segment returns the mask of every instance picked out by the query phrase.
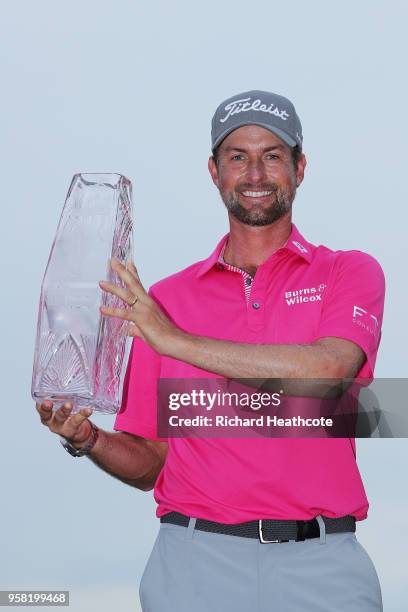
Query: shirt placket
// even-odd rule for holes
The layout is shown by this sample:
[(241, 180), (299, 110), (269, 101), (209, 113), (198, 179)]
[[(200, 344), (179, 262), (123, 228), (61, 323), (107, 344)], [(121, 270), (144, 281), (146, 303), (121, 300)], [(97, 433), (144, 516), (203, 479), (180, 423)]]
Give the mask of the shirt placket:
[(258, 269), (255, 276), (252, 281), (251, 292), (247, 307), (247, 314), (248, 328), (252, 331), (256, 332), (264, 330), (265, 320), (265, 304), (266, 300), (265, 279), (265, 271), (259, 268)]
[(264, 271), (259, 269), (253, 278), (249, 273), (226, 262), (223, 257), (225, 246), (221, 252), (217, 264), (227, 270), (240, 274), (243, 280), (244, 291), (247, 310), (247, 320), (249, 329), (255, 332), (260, 331), (264, 328), (265, 294)]
[(228, 270), (242, 275), (244, 290), (245, 297), (247, 308), (250, 301), (252, 284), (253, 284), (253, 277), (249, 273), (226, 262), (223, 257), (224, 249), (223, 249), (219, 257), (218, 263)]

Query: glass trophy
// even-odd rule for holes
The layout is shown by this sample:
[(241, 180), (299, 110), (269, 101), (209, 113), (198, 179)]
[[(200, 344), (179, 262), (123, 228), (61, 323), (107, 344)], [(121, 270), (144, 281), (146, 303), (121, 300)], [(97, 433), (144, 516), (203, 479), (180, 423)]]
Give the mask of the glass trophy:
[(110, 259), (115, 258), (125, 265), (133, 258), (131, 182), (121, 174), (95, 173), (74, 174), (68, 193), (51, 250), (41, 288), (31, 392), (33, 398), (38, 404), (47, 399), (53, 401), (55, 410), (68, 400), (73, 403), (73, 413), (88, 405), (98, 412), (114, 413), (119, 410), (124, 376), (128, 323), (117, 318), (103, 316), (99, 309), (100, 305), (122, 308), (128, 307), (119, 297), (102, 291), (98, 284), (99, 280), (107, 280), (121, 286), (125, 285), (110, 266)]

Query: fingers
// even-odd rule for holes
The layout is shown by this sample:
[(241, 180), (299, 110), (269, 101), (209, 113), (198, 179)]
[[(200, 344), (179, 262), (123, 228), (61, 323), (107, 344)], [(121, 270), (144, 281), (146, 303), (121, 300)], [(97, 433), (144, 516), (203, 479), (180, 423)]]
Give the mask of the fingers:
[(130, 269), (132, 273), (136, 278), (139, 282), (141, 282), (136, 268), (133, 262), (128, 262), (128, 264), (127, 264)]
[(80, 423), (85, 419), (89, 417), (93, 412), (92, 408), (88, 407), (84, 407), (86, 408), (79, 409), (81, 410), (73, 416), (72, 419), (74, 423)]
[(110, 283), (106, 281), (100, 281), (99, 284), (101, 288), (105, 291), (115, 295), (119, 297), (123, 301), (129, 305), (134, 301), (136, 293), (130, 291), (126, 288), (121, 287), (113, 283)]
[(142, 298), (149, 298), (141, 283), (136, 268), (132, 262), (128, 262), (126, 267), (121, 264), (117, 259), (111, 259), (111, 268), (117, 273), (126, 286), (124, 287), (105, 281), (100, 281), (99, 286), (105, 291), (117, 296), (127, 304), (130, 305), (135, 299), (136, 296), (140, 302)]
[(127, 262), (130, 269), (131, 267), (132, 273), (116, 259), (111, 259), (111, 265), (112, 269), (116, 272), (128, 287), (134, 294), (140, 296), (146, 293), (141, 283), (136, 269), (134, 265), (133, 266), (131, 262)]
[(103, 315), (116, 317), (121, 319), (131, 321), (134, 315), (134, 311), (115, 308), (103, 306), (100, 306), (100, 311)]
[(53, 404), (50, 400), (45, 400), (42, 405), (36, 403), (36, 408), (40, 415), (40, 419), (43, 424), (48, 426), (51, 429), (53, 429), (55, 425), (59, 427), (63, 424), (68, 417), (72, 409), (72, 404), (69, 402), (66, 403), (57, 410), (53, 412)]
[(40, 416), (40, 419), (43, 424), (46, 424), (51, 418), (53, 414), (53, 409), (52, 411), (53, 404), (51, 401), (47, 400), (42, 404), (36, 404), (36, 408)]
[(59, 427), (63, 426), (63, 425), (67, 419), (70, 415), (72, 410), (72, 404), (68, 403), (66, 403), (54, 412), (54, 423)]
[(77, 413), (67, 419), (58, 433), (73, 443), (78, 443), (82, 445), (88, 440), (92, 430), (91, 422), (87, 419), (92, 413), (91, 408), (83, 408)]
[(47, 400), (40, 404), (36, 404), (36, 408), (40, 415), (41, 422), (49, 428), (53, 432), (68, 438), (74, 438), (81, 428), (82, 423), (93, 413), (92, 409), (88, 407), (83, 408), (73, 415), (71, 415), (73, 406), (71, 402), (65, 402), (58, 410), (52, 411), (53, 403)]
[(135, 337), (139, 338), (144, 339), (144, 337), (142, 333), (140, 328), (133, 322), (131, 322), (128, 326), (128, 328), (126, 332), (128, 337)]

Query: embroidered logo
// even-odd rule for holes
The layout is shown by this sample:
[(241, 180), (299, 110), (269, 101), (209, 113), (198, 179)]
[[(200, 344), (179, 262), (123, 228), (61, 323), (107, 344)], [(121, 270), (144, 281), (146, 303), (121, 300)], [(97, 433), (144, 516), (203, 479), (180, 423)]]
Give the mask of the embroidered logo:
[(268, 106), (259, 99), (254, 100), (251, 104), (251, 97), (243, 99), (235, 100), (225, 106), (225, 111), (228, 111), (225, 117), (221, 118), (219, 122), (224, 123), (231, 116), (242, 112), (255, 111), (267, 113), (278, 117), (285, 121), (291, 116), (284, 110), (280, 110), (277, 106), (272, 103)]
[(372, 335), (376, 335), (379, 325), (378, 319), (375, 315), (371, 314), (367, 311), (361, 307), (354, 305), (353, 308), (353, 322), (367, 331)]
[(300, 243), (296, 241), (292, 241), (292, 242), (301, 252), (306, 253), (308, 252), (307, 248), (303, 245)]
[(322, 302), (322, 294), (324, 290), (328, 286), (324, 283), (320, 283), (319, 286), (315, 287), (304, 288), (296, 290), (290, 291), (286, 291), (284, 296), (288, 306), (292, 306), (292, 305), (310, 302)]

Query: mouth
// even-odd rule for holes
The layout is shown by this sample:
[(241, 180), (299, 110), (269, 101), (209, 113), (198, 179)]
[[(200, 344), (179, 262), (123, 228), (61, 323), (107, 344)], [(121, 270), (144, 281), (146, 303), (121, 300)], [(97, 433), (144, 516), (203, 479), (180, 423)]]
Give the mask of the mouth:
[(263, 200), (267, 199), (272, 195), (274, 194), (274, 191), (262, 191), (244, 190), (246, 191), (239, 192), (241, 196), (248, 200), (254, 201), (255, 200)]

